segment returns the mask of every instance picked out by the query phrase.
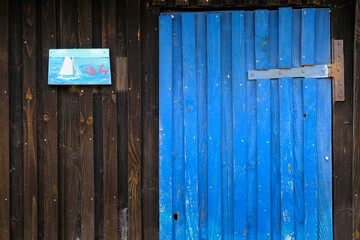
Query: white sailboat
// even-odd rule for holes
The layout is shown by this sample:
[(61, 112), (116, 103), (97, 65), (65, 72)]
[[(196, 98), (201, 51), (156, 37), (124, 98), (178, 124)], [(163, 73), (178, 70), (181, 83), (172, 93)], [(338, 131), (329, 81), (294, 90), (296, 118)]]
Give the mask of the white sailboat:
[(70, 57), (66, 56), (59, 74), (58, 78), (63, 79), (76, 79), (80, 78), (81, 74), (80, 70), (79, 69), (74, 60), (74, 58), (70, 59)]

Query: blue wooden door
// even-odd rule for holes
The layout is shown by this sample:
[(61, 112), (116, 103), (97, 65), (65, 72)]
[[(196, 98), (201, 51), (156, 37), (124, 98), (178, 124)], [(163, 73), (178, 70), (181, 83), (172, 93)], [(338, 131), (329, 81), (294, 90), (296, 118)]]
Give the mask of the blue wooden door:
[(331, 79), (280, 78), (248, 81), (248, 70), (261, 69), (292, 68), (304, 66), (330, 63), (330, 9), (300, 9), (282, 8), (276, 11), (263, 10), (198, 13), (165, 13), (160, 16), (160, 71), (159, 170), (160, 192), (160, 239), (253, 239), (264, 240), (333, 239), (332, 206), (331, 105)]

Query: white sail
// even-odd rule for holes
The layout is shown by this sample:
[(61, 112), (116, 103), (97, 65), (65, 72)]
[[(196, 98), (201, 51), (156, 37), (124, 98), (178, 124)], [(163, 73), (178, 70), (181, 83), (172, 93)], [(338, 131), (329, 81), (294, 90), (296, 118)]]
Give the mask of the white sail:
[(61, 75), (73, 75), (73, 61), (67, 56), (66, 56), (63, 64), (61, 69), (59, 73)]
[(80, 76), (81, 74), (80, 70), (77, 65), (75, 61), (74, 62), (74, 58), (72, 58), (72, 62), (76, 72), (76, 76)]

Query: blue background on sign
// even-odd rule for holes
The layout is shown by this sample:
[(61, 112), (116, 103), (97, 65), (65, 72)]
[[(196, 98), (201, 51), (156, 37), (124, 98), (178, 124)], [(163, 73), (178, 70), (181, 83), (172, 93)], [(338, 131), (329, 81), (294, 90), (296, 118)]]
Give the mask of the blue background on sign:
[[(111, 76), (109, 56), (109, 49), (50, 49), (49, 54), (49, 60), (48, 83), (50, 85), (111, 85)], [(63, 79), (59, 78), (59, 73), (64, 62), (66, 56), (73, 58), (81, 73), (80, 78), (74, 79)], [(89, 73), (92, 68), (97, 72), (93, 75), (88, 74), (86, 70), (87, 65)], [(103, 63), (104, 65), (102, 68), (103, 71), (109, 70), (105, 73), (99, 71), (102, 65)], [(92, 65), (88, 66), (91, 63)]]

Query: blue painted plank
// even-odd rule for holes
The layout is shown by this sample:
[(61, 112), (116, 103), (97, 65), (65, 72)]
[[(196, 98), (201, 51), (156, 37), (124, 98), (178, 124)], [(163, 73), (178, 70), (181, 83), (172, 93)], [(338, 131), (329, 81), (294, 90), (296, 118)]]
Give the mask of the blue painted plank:
[(159, 23), (159, 43), (160, 47), (159, 51), (159, 64), (160, 68), (159, 75), (159, 114), (160, 118), (159, 123), (159, 193), (160, 211), (159, 215), (160, 221), (160, 240), (173, 239), (172, 224), (172, 63), (172, 21), (170, 16), (161, 16)]
[[(256, 80), (257, 86), (257, 166), (257, 198), (258, 196), (257, 211), (258, 219), (257, 224), (258, 226), (257, 230), (258, 238), (265, 239), (271, 239), (271, 179), (270, 148), (271, 134), (270, 123), (271, 125), (270, 116), (270, 80), (268, 79)], [(269, 65), (269, 51), (268, 36), (269, 32), (268, 25), (268, 10), (257, 10), (255, 13), (255, 43), (256, 69), (267, 69)]]
[[(256, 141), (257, 143), (256, 125), (257, 127), (256, 119), (256, 81), (246, 81), (246, 128), (247, 132), (246, 141), (247, 152), (246, 156), (247, 160), (247, 205), (246, 203), (247, 211), (247, 227), (244, 231), (244, 234), (248, 236), (248, 240), (257, 240), (257, 189), (256, 168), (257, 148)], [(246, 71), (254, 69), (255, 59), (255, 55), (254, 20), (254, 12), (246, 11), (245, 14), (245, 41)]]
[(255, 12), (255, 47), (256, 65), (256, 69), (268, 69), (269, 67), (269, 44), (268, 39), (269, 35), (268, 28), (268, 11), (266, 10), (258, 10), (256, 11)]
[(220, 14), (208, 14), (207, 19), (207, 32), (208, 62), (208, 235), (209, 239), (221, 239), (221, 225), (222, 212), (221, 205), (222, 196), (221, 189), (221, 120), (221, 91), (220, 50)]
[(186, 239), (199, 239), (199, 203), (198, 199), (199, 195), (198, 188), (198, 147), (197, 143), (198, 139), (197, 134), (197, 95), (196, 72), (195, 45), (195, 18), (193, 13), (187, 13), (182, 15), (182, 49), (184, 92), (184, 131), (185, 139), (184, 137), (185, 153), (185, 195), (186, 217)]
[[(294, 207), (295, 213), (295, 239), (304, 239), (304, 169), (303, 165), (304, 151), (303, 123), (304, 119), (303, 104), (303, 78), (293, 78), (293, 108), (294, 110), (292, 114), (293, 120), (293, 129), (294, 138), (293, 136), (294, 146), (294, 189), (295, 203)], [(297, 9), (298, 10), (293, 10), (292, 17), (292, 67), (301, 67), (301, 10)]]
[[(270, 81), (271, 87), (271, 107), (271, 154), (271, 210), (272, 240), (280, 240), (281, 234), (281, 206), (280, 195), (281, 191), (280, 176), (280, 160), (280, 134), (279, 125), (280, 127), (279, 118), (279, 79), (273, 79)], [(269, 68), (274, 69), (278, 68), (278, 31), (279, 33), (278, 24), (278, 11), (270, 11), (269, 14)]]
[(306, 9), (302, 9), (302, 21), (301, 26), (302, 24), (301, 39), (302, 39), (301, 44), (301, 55), (302, 53), (301, 61), (301, 65), (314, 65), (314, 40), (315, 30), (314, 26), (315, 16), (315, 9), (313, 8), (304, 8)]
[[(318, 79), (317, 84), (317, 140), (318, 162), (318, 195), (319, 199), (318, 206), (318, 239), (333, 239), (332, 206), (332, 148), (332, 135), (331, 120), (332, 116), (331, 87), (331, 79)], [(330, 64), (330, 16), (329, 9), (316, 9), (315, 30), (315, 64)]]
[(173, 54), (173, 63), (172, 67), (173, 75), (173, 106), (172, 104), (173, 112), (173, 164), (172, 168), (173, 174), (173, 189), (172, 193), (174, 221), (173, 222), (173, 232), (175, 239), (185, 239), (186, 234), (185, 227), (186, 222), (185, 207), (185, 193), (184, 189), (185, 183), (184, 148), (184, 115), (183, 111), (184, 107), (183, 90), (182, 60), (182, 22), (180, 14), (173, 14)]
[[(304, 179), (305, 220), (305, 239), (318, 239), (317, 232), (318, 234), (317, 220), (318, 204), (317, 181), (317, 124), (316, 126), (317, 118), (317, 100), (316, 96), (317, 92), (316, 85), (316, 79), (303, 79), (303, 93), (304, 115), (304, 154)], [(302, 65), (307, 64), (314, 64), (314, 25), (315, 17), (314, 9), (303, 9), (302, 12), (301, 38), (302, 46)]]
[[(293, 98), (292, 95), (292, 78), (281, 78), (279, 83), (280, 111), (280, 157), (281, 167), (280, 165), (281, 181), (281, 239), (288, 240), (294, 239), (294, 224), (295, 220), (294, 211), (294, 165), (293, 148), (294, 144), (293, 139), (293, 127), (292, 114), (293, 110), (292, 103)], [(279, 8), (279, 65), (284, 68), (291, 68), (291, 50), (292, 20), (292, 13), (291, 8)]]
[(207, 173), (208, 169), (207, 165), (207, 146), (208, 142), (207, 137), (207, 100), (207, 60), (206, 27), (206, 13), (199, 13), (195, 15), (196, 27), (195, 31), (196, 57), (196, 66), (197, 88), (198, 120), (198, 143), (199, 175), (198, 179), (199, 185), (199, 223), (200, 239), (204, 240), (208, 239), (208, 226), (207, 222), (208, 216), (208, 194), (207, 196), (208, 188)]
[(279, 61), (278, 59), (279, 68), (291, 68), (291, 46), (292, 40), (291, 42), (292, 28), (292, 9), (290, 8), (279, 8)]
[(232, 119), (232, 83), (232, 55), (231, 42), (232, 38), (231, 27), (231, 12), (223, 12), (221, 15), (221, 34), (220, 38), (221, 58), (220, 64), (221, 68), (221, 158), (222, 166), (221, 170), (222, 186), (222, 229), (222, 237), (225, 239), (233, 239), (234, 229), (234, 223), (233, 200), (234, 197), (233, 190), (233, 151), (232, 126), (233, 128)]
[(246, 138), (247, 132), (246, 127), (246, 85), (247, 81), (245, 67), (245, 52), (244, 11), (237, 11), (232, 13), (232, 90), (233, 116), (233, 142), (234, 174), (234, 178), (233, 182), (234, 186), (234, 239), (236, 240), (243, 239), (243, 240), (247, 239), (246, 235), (247, 223), (247, 210), (244, 204), (246, 201), (247, 188), (246, 169), (247, 171), (246, 162), (247, 149), (246, 146)]

